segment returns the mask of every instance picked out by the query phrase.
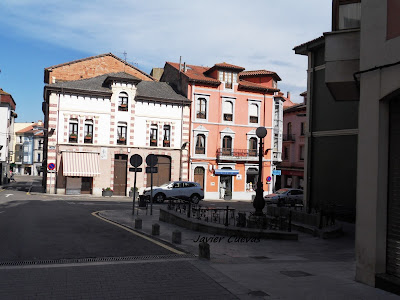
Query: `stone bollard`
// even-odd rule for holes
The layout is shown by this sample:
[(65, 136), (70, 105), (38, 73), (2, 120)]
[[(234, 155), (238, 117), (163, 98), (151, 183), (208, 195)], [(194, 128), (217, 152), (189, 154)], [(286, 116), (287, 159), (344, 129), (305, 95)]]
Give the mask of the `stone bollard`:
[(172, 232), (172, 243), (179, 244), (181, 244), (181, 239), (182, 235), (180, 231), (176, 230)]
[(142, 229), (142, 219), (138, 219), (140, 218), (136, 219), (135, 220), (135, 229)]
[(160, 235), (160, 225), (156, 223), (152, 225), (152, 235)]
[(199, 258), (201, 259), (205, 259), (210, 260), (210, 246), (209, 244), (205, 242), (201, 242), (200, 244), (199, 242)]

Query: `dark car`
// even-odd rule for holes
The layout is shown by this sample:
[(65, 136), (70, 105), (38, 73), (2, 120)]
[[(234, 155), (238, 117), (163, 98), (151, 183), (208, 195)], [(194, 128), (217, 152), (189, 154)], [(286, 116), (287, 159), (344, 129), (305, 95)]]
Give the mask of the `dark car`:
[(284, 206), (288, 205), (292, 206), (299, 205), (303, 205), (303, 190), (297, 189), (288, 188), (284, 188), (279, 190), (272, 194), (264, 196), (264, 201), (265, 199), (266, 204), (275, 204), (279, 206)]

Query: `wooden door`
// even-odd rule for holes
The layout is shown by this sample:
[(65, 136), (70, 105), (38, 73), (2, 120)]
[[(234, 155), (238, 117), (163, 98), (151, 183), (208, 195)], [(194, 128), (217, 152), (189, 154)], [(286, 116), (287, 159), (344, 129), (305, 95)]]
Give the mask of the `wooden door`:
[[(156, 166), (158, 169), (158, 173), (154, 173), (153, 176), (153, 186), (159, 186), (170, 181), (171, 179), (171, 158), (168, 156), (163, 156), (157, 155), (158, 160), (158, 164)], [(151, 173), (147, 173), (147, 187), (150, 187), (151, 183)]]
[(194, 182), (196, 182), (200, 184), (201, 188), (205, 189), (204, 188), (204, 177), (205, 171), (203, 167), (196, 167), (194, 171)]
[(127, 155), (117, 155), (115, 156), (114, 165), (114, 195), (122, 196), (126, 196), (127, 176)]
[(81, 194), (92, 194), (92, 184), (93, 178), (91, 177), (82, 177)]

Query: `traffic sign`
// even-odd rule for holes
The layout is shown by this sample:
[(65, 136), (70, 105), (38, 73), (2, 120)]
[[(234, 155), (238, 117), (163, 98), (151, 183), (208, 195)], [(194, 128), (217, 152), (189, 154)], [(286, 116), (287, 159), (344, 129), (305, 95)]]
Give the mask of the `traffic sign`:
[(54, 170), (55, 168), (55, 164), (53, 163), (49, 163), (48, 166), (48, 170)]
[(129, 168), (129, 171), (132, 172), (142, 172), (143, 171), (142, 168)]
[(141, 156), (139, 154), (135, 154), (130, 157), (130, 163), (132, 166), (137, 168), (138, 167), (142, 164), (143, 160)]
[(158, 173), (158, 167), (146, 167), (146, 173)]
[(272, 178), (270, 177), (272, 176), (268, 176), (267, 178), (267, 182), (270, 182)]
[(158, 157), (153, 154), (151, 154), (146, 157), (146, 162), (148, 166), (152, 167), (156, 166), (158, 162)]
[(272, 173), (272, 175), (276, 175), (280, 176), (281, 174), (281, 170), (273, 170)]

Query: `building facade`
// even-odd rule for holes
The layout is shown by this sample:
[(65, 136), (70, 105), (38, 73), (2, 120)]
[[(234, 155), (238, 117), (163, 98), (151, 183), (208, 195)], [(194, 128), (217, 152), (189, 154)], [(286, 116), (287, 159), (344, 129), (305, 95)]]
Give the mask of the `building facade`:
[(254, 71), (246, 71), (241, 67), (225, 63), (217, 64), (210, 68), (206, 67), (166, 62), (161, 80), (167, 82), (183, 95), (192, 101), (190, 113), (190, 145), (183, 144), (182, 148), (188, 149), (190, 157), (187, 178), (203, 185), (206, 199), (222, 199), (251, 200), (255, 194), (256, 184), (258, 176), (258, 139), (256, 135), (256, 129), (262, 126), (267, 128), (268, 133), (264, 140), (264, 150), (268, 149), (267, 154), (263, 155), (263, 180), (265, 193), (272, 192), (272, 185), (267, 183), (267, 177), (271, 176), (276, 163), (281, 160), (282, 119), (283, 98), (274, 98), (275, 93), (279, 91), (276, 83), (282, 79), (274, 72), (264, 70)]
[[(398, 79), (400, 75), (400, 4), (395, 0), (375, 1), (371, 0), (353, 1), (334, 0), (332, 7), (332, 32), (327, 32), (320, 38), (294, 48), (297, 53), (309, 56), (307, 113), (309, 122), (307, 135), (306, 178), (306, 191), (309, 205), (322, 198), (323, 189), (325, 198), (340, 204), (352, 203), (356, 212), (356, 239), (355, 243), (356, 269), (356, 280), (364, 283), (400, 294), (399, 276), (400, 238), (398, 233), (400, 198), (400, 161), (398, 157), (400, 152), (400, 83)], [(340, 189), (333, 189), (332, 184), (340, 177)]]
[[(145, 170), (145, 158), (151, 153), (158, 157), (158, 173), (153, 175), (154, 185), (173, 180), (178, 180), (181, 172), (185, 172), (180, 166), (179, 161), (188, 161), (180, 146), (187, 136), (181, 128), (187, 127), (190, 101), (186, 98), (175, 93), (167, 83), (145, 81), (125, 72), (105, 74), (86, 79), (56, 82), (45, 86), (45, 101), (43, 106), (45, 115), (45, 131), (48, 135), (46, 147), (47, 152), (46, 164), (55, 163), (55, 170), (47, 172), (46, 185), (48, 193), (75, 194), (85, 193), (97, 195), (102, 195), (102, 189), (111, 188), (115, 195), (125, 196), (134, 185), (134, 174), (129, 171), (129, 159), (134, 154), (140, 155), (143, 160), (142, 169)], [(137, 175), (137, 186), (141, 188), (150, 185), (150, 174), (142, 172)]]
[[(306, 106), (305, 101), (303, 103), (295, 104), (284, 109), (283, 114), (283, 132), (282, 155), (282, 163), (276, 168), (281, 170), (281, 176), (275, 188), (293, 188), (304, 189), (304, 170), (305, 148), (305, 143), (306, 115)], [(306, 92), (301, 94), (306, 99)]]
[(15, 123), (14, 130), (15, 128), (14, 137), (14, 157), (12, 165), (12, 170), (15, 174), (24, 175), (41, 176), (43, 173), (43, 163), (44, 133), (42, 129), (44, 124), (41, 120), (36, 123)]
[(9, 174), (10, 168), (10, 163), (12, 162), (13, 148), (13, 135), (15, 118), (17, 118), (17, 114), (15, 113), (16, 105), (12, 95), (0, 89), (0, 184), (4, 183), (8, 183)]

